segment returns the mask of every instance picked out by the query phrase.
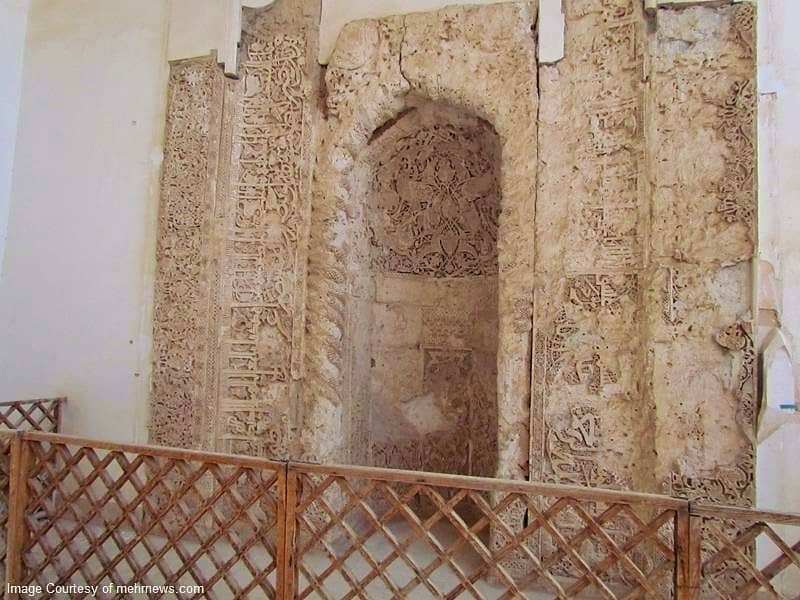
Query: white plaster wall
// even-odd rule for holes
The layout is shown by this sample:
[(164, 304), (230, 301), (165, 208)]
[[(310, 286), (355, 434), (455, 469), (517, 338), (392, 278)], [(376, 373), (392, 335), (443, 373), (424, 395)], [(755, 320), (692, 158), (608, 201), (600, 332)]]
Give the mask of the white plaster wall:
[(30, 6), (4, 274), (0, 287), (0, 395), (6, 399), (60, 395), (70, 396), (65, 427), (69, 433), (120, 441), (144, 441), (149, 372), (154, 239), (167, 78), (166, 46), (169, 5), (165, 0), (32, 0)]
[(173, 61), (202, 56), (214, 53), (228, 75), (235, 76), (238, 70), (238, 47), (241, 37), (242, 11), (244, 7), (261, 8), (272, 4), (275, 0), (162, 0), (169, 3), (170, 8), (167, 59)]
[(219, 51), (225, 37), (225, 22), (224, 5), (227, 0), (170, 0), (169, 28), (167, 52), (168, 61), (208, 55), (211, 51)]
[(2, 266), (7, 230), (11, 191), (14, 155), (16, 142), (25, 38), (27, 23), (28, 0), (0, 0), (0, 83), (0, 148), (0, 280), (2, 280)]
[(800, 472), (794, 464), (800, 454), (800, 415), (780, 410), (779, 405), (797, 402), (800, 368), (800, 114), (797, 109), (800, 103), (800, 3), (795, 0), (759, 0), (759, 220), (760, 336), (767, 347), (763, 372), (767, 408), (762, 420), (757, 457), (757, 503), (760, 507), (800, 512)]

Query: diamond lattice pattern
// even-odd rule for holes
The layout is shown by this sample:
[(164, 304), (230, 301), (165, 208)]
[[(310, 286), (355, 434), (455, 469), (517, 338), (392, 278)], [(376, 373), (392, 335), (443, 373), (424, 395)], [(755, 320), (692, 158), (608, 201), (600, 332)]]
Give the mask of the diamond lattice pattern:
[[(59, 418), (58, 414), (63, 398), (7, 402), (0, 403), (0, 427), (5, 427), (16, 430), (32, 430), (50, 432), (57, 432), (59, 428)], [(0, 436), (0, 584), (5, 585), (5, 574), (6, 560), (9, 488), (11, 439), (11, 433)]]
[(47, 399), (0, 403), (0, 426), (15, 430), (57, 432), (59, 425), (58, 411), (63, 399)]
[(28, 497), (24, 519), (30, 539), (24, 550), (24, 583), (81, 583), (86, 584), (203, 586), (205, 598), (275, 597), (277, 511), (280, 471), (181, 458), (180, 454), (161, 456), (43, 442), (30, 444), (34, 466), (28, 479)]
[(631, 597), (670, 598), (672, 593), (674, 511), (585, 502), (565, 497), (549, 497), (519, 493), (491, 493), (473, 489), (414, 484), (317, 474), (304, 466), (305, 473), (299, 474), (295, 545), (299, 575), (297, 598), (570, 598), (581, 597), (624, 598)]
[(754, 598), (759, 597), (796, 599), (800, 584), (800, 526), (784, 525), (755, 521), (749, 523), (739, 520), (705, 518), (703, 522), (702, 569), (703, 597), (729, 599)]

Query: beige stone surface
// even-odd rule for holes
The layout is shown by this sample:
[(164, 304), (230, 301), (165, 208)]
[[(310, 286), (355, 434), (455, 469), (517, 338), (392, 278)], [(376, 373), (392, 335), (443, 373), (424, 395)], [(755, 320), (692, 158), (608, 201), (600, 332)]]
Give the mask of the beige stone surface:
[(565, 60), (540, 70), (539, 186), (536, 215), (536, 266), (532, 468), (533, 477), (562, 482), (652, 489), (728, 503), (752, 502), (753, 363), (750, 259), (753, 255), (754, 225), (753, 6), (662, 8), (651, 19), (642, 14), (640, 2), (597, 2), (569, 3)]
[(535, 332), (531, 460), (531, 478), (562, 483), (647, 489), (652, 485), (653, 414), (644, 397), (642, 276), (646, 253), (647, 206), (644, 123), (645, 103), (646, 24), (639, 1), (567, 3), (565, 60), (540, 69), (539, 180), (536, 208), (536, 247)]
[[(652, 393), (657, 412), (656, 477), (670, 493), (730, 504), (750, 504), (754, 499), (755, 358), (752, 265), (755, 237), (755, 8), (747, 3), (726, 7), (694, 7), (681, 10), (659, 9), (657, 34), (651, 39), (652, 52), (650, 121), (653, 234), (649, 292), (653, 384)], [(692, 127), (675, 127), (689, 118)]]
[[(322, 8), (320, 31), (320, 39), (319, 60), (320, 64), (328, 64), (342, 30), (352, 21), (367, 19), (374, 19), (417, 12), (428, 12), (443, 8), (454, 3), (450, 0), (348, 0), (344, 3), (340, 0), (321, 0)], [(476, 5), (502, 2), (507, 0), (472, 0), (464, 4)]]

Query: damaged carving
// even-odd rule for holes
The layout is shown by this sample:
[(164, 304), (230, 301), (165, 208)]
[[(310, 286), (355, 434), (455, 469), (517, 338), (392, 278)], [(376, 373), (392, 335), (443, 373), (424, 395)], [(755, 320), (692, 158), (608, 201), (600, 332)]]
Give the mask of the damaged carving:
[(432, 125), (421, 129), (396, 141), (391, 155), (378, 167), (373, 185), (381, 214), (372, 220), (372, 267), (381, 271), (441, 277), (478, 276), (497, 273), (497, 232), (499, 213), (499, 186), (491, 158), (480, 153), (482, 129), (467, 129), (444, 125)]

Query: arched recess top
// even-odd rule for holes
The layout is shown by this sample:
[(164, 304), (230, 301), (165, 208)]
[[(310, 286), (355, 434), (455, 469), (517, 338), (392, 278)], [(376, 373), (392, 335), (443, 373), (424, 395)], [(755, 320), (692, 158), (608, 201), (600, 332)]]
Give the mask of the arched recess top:
[(503, 149), (502, 181), (503, 193), (503, 220), (521, 225), (503, 239), (501, 271), (530, 270), (532, 257), (528, 240), (518, 237), (531, 235), (534, 209), (537, 135), (537, 73), (534, 25), (537, 17), (531, 2), (512, 2), (487, 6), (453, 6), (434, 12), (352, 22), (342, 30), (326, 74), (328, 116), (323, 129), (318, 180), (332, 182), (346, 175), (374, 131), (393, 118), (404, 108), (404, 96), (410, 93), (458, 107), (491, 123), (497, 132)]
[(408, 92), (457, 106), (491, 122), (502, 139), (519, 136), (521, 123), (530, 131), (535, 131), (536, 99), (536, 55), (534, 34), (531, 29), (535, 20), (535, 11), (529, 2), (512, 2), (491, 6), (452, 6), (433, 13), (418, 13), (375, 20), (354, 21), (344, 26), (331, 57), (327, 75), (329, 116), (333, 116), (338, 129), (352, 132), (345, 144), (364, 143), (370, 133), (396, 114), (399, 100)]

